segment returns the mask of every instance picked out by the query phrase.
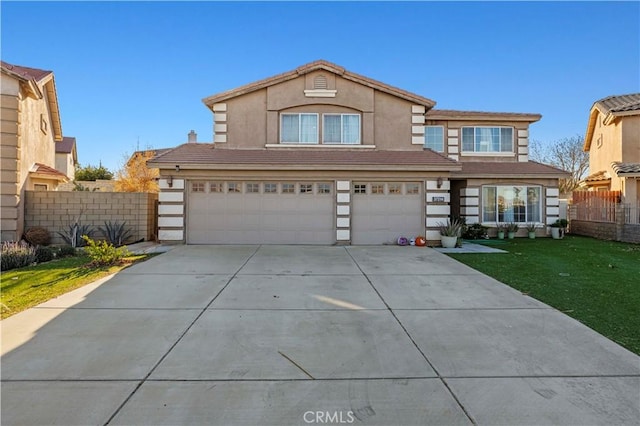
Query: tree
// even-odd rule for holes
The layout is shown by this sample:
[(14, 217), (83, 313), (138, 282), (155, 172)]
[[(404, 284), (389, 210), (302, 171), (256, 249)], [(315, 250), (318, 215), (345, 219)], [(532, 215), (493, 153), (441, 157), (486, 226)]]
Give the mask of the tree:
[(113, 173), (106, 168), (100, 164), (97, 168), (91, 165), (87, 165), (86, 167), (77, 166), (75, 172), (75, 181), (88, 181), (105, 180), (109, 180), (113, 179)]
[(155, 151), (135, 152), (125, 163), (121, 169), (117, 172), (115, 186), (116, 191), (123, 192), (158, 192), (159, 190), (157, 179), (159, 176), (159, 169), (155, 168), (149, 168), (146, 162), (155, 156)]
[(533, 160), (551, 165), (566, 171), (572, 175), (568, 178), (564, 179), (560, 179), (559, 188), (561, 193), (569, 193), (577, 188), (580, 181), (587, 176), (589, 165), (589, 157), (588, 152), (583, 151), (584, 139), (580, 134), (576, 136), (562, 139), (552, 142), (551, 144), (543, 145), (539, 142), (533, 140), (530, 149), (530, 155)]

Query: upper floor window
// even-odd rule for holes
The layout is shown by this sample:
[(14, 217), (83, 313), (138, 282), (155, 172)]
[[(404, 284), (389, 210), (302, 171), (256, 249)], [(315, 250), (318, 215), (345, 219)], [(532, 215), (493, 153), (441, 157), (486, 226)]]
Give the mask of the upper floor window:
[(318, 114), (312, 113), (285, 113), (281, 115), (281, 143), (318, 143)]
[(425, 147), (437, 152), (444, 152), (444, 135), (443, 126), (425, 126)]
[(490, 153), (513, 152), (513, 128), (509, 127), (462, 127), (462, 152)]
[(323, 143), (330, 144), (360, 144), (360, 115), (356, 114), (323, 114)]

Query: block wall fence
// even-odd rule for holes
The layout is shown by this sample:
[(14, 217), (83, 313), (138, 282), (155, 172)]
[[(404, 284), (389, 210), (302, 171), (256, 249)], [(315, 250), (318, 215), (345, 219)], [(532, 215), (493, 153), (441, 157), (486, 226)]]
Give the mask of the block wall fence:
[[(91, 225), (97, 228), (104, 225), (104, 221), (113, 221), (126, 222), (126, 227), (131, 228), (133, 232), (132, 242), (143, 239), (147, 241), (156, 239), (157, 219), (157, 206), (158, 194), (152, 193), (96, 192), (77, 191), (73, 192), (46, 191), (25, 191), (25, 229), (38, 226), (46, 229), (50, 232), (52, 239), (52, 244), (64, 244), (64, 240), (56, 232), (66, 229), (80, 216), (80, 223)], [(97, 231), (93, 236), (97, 239), (101, 239), (101, 234)]]

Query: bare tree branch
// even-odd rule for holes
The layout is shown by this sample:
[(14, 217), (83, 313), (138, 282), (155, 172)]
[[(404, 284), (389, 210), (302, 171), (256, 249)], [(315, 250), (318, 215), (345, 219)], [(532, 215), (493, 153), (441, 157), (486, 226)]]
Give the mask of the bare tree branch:
[(560, 139), (547, 145), (543, 145), (538, 141), (532, 141), (530, 145), (530, 155), (533, 160), (551, 165), (571, 173), (571, 177), (564, 179), (560, 179), (559, 188), (561, 193), (568, 193), (574, 190), (578, 187), (579, 182), (587, 176), (589, 164), (589, 157), (588, 152), (583, 152), (584, 138), (580, 134), (572, 137)]

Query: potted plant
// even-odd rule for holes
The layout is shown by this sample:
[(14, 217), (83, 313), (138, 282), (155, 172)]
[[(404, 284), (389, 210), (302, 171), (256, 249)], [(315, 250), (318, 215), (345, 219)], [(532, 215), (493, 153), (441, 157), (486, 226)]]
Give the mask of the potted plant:
[(497, 238), (501, 240), (503, 240), (505, 237), (505, 225), (500, 223), (498, 223), (496, 224), (497, 232)]
[(438, 224), (441, 237), (441, 243), (443, 247), (448, 248), (455, 248), (458, 238), (461, 234), (462, 229), (462, 225), (460, 221), (455, 219), (453, 220), (448, 220), (446, 224), (439, 222)]
[(535, 239), (536, 236), (535, 231), (536, 233), (537, 224), (533, 222), (531, 222), (527, 224), (526, 228), (528, 232), (528, 235), (529, 239)]
[(514, 222), (511, 222), (507, 224), (506, 229), (508, 237), (508, 239), (514, 239), (515, 237), (515, 235), (519, 228), (518, 224)]
[(553, 239), (562, 239), (564, 236), (565, 230), (569, 222), (565, 219), (559, 219), (554, 222), (554, 223), (550, 225), (551, 229), (551, 234)]

